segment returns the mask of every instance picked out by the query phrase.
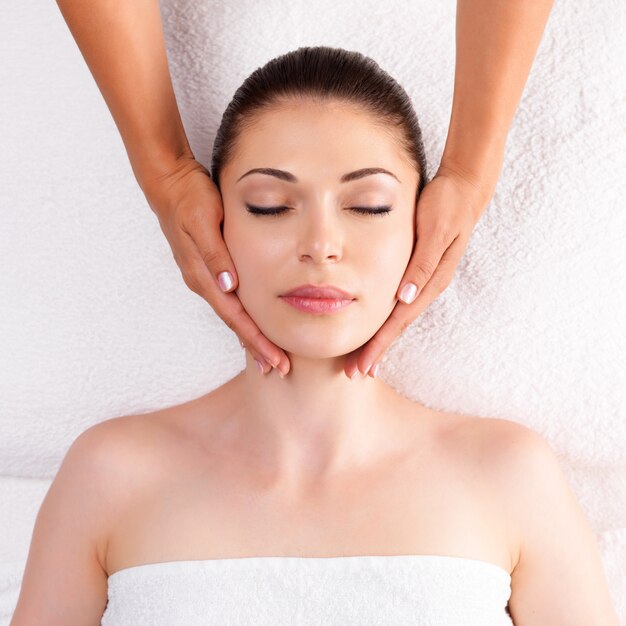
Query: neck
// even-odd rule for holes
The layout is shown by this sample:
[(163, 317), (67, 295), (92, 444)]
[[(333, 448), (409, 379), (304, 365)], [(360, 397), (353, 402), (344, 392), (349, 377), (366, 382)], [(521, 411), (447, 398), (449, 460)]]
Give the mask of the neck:
[(344, 373), (344, 356), (325, 359), (311, 359), (289, 354), (291, 369), (284, 379), (274, 370), (264, 375), (260, 373), (251, 355), (246, 352), (246, 368), (231, 381), (241, 423), (236, 435), (247, 440), (241, 443), (284, 481), (295, 485), (357, 466), (370, 464), (382, 454), (398, 423), (399, 409), (409, 401), (380, 380), (358, 373), (350, 380)]

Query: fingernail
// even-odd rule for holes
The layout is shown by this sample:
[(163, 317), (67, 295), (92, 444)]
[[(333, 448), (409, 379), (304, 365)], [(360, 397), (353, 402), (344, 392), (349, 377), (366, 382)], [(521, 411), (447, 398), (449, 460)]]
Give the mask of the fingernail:
[(242, 348), (245, 348), (245, 345), (243, 341), (241, 340), (240, 339), (240, 344)]
[(373, 377), (376, 377), (378, 372), (379, 367), (379, 363), (377, 363), (372, 370), (372, 373)]
[(265, 373), (264, 372), (264, 368), (262, 363), (257, 359), (255, 359), (255, 361), (261, 374)]
[(412, 303), (415, 299), (417, 295), (417, 286), (412, 283), (406, 283), (402, 289), (399, 296), (399, 299), (408, 304)]
[(355, 370), (354, 371), (350, 377), (351, 380), (353, 380), (356, 374), (359, 370), (357, 369)]
[(233, 277), (229, 271), (224, 271), (218, 274), (218, 281), (221, 288), (226, 293), (229, 289), (231, 289), (234, 283)]

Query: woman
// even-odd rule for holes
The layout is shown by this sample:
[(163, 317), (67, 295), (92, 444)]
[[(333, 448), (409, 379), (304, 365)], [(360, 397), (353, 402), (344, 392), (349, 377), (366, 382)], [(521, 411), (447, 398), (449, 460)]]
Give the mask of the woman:
[[(291, 364), (284, 352), (265, 337), (235, 296), (239, 278), (218, 228), (224, 216), (220, 195), (203, 164), (196, 160), (182, 122), (169, 71), (160, 10), (176, 5), (183, 14), (194, 16), (194, 4), (152, 0), (133, 2), (102, 0), (56, 0), (68, 26), (106, 102), (122, 138), (136, 178), (167, 239), (187, 287), (202, 297), (239, 337), (242, 344), (262, 362), (266, 373), (274, 367), (286, 375)], [(473, 229), (493, 195), (504, 158), (506, 139), (552, 6), (552, 0), (528, 2), (501, 2), (497, 0), (456, 0), (456, 20), (454, 90), (449, 127), (439, 167), (421, 195), (416, 216), (417, 232), (422, 232), (399, 288), (397, 307), (370, 341), (345, 359), (345, 374), (350, 377), (358, 371), (371, 376), (392, 342), (451, 282)], [(285, 9), (268, 7), (267, 18), (280, 25), (277, 30), (310, 33), (307, 23), (326, 10), (314, 3), (299, 3)], [(219, 36), (224, 23), (240, 38), (246, 36), (237, 19), (222, 21), (224, 12), (238, 16), (243, 23), (250, 17), (245, 4), (203, 3), (203, 7), (216, 18), (204, 26), (207, 37)], [(355, 9), (364, 17), (367, 32), (377, 32), (379, 13), (360, 4), (334, 3), (331, 14), (341, 23), (354, 23), (355, 33), (363, 30), (360, 22), (353, 19)], [(384, 5), (398, 31), (412, 32), (415, 38), (424, 38), (424, 22), (411, 20), (405, 1)], [(203, 83), (202, 73), (194, 63), (181, 78), (186, 82)], [(417, 68), (422, 61), (418, 46), (401, 51)], [(175, 29), (175, 38), (186, 41), (186, 19)], [(394, 49), (382, 34), (370, 41)], [(405, 299), (402, 292), (408, 284), (409, 297)], [(191, 55), (198, 56), (191, 39)], [(284, 18), (293, 26), (285, 30)], [(227, 42), (229, 57), (233, 49)]]
[(435, 411), (406, 398), (377, 378), (343, 376), (345, 356), (369, 339), (394, 309), (397, 289), (412, 252), (416, 201), (426, 182), (426, 162), (417, 118), (406, 92), (372, 60), (354, 51), (304, 47), (270, 61), (244, 81), (226, 110), (214, 144), (212, 174), (224, 204), (223, 236), (239, 274), (238, 298), (265, 336), (287, 351), (292, 366), (287, 376), (261, 374), (248, 354), (244, 371), (204, 397), (150, 414), (113, 418), (88, 429), (74, 441), (43, 503), (37, 520), (13, 624), (103, 624), (332, 624), (590, 625), (617, 625), (594, 536), (547, 443), (533, 431), (514, 422)]

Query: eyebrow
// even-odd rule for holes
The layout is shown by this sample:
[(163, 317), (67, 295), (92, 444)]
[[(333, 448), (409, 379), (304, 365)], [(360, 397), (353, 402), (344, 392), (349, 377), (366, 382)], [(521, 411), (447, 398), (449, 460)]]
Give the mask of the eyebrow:
[[(383, 168), (376, 167), (364, 168), (345, 174), (340, 178), (340, 182), (344, 183), (363, 178), (367, 176), (381, 173), (389, 175), (401, 182), (393, 173)], [(297, 177), (291, 173), (283, 170), (272, 168), (254, 168), (242, 175), (236, 182), (249, 175), (254, 173), (258, 173), (273, 176), (286, 182), (295, 183), (299, 182)]]

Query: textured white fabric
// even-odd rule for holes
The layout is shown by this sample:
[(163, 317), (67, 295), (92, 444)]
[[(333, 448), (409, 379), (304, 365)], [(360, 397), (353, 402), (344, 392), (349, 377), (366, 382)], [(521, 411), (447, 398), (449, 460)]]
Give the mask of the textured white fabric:
[(219, 625), (282, 626), (336, 625), (493, 626), (513, 626), (506, 607), (511, 594), (510, 575), (494, 563), (460, 557), (429, 555), (401, 555), (396, 556), (302, 557), (254, 557), (157, 563), (132, 567), (116, 572), (109, 577), (109, 599), (100, 626), (174, 626)]

